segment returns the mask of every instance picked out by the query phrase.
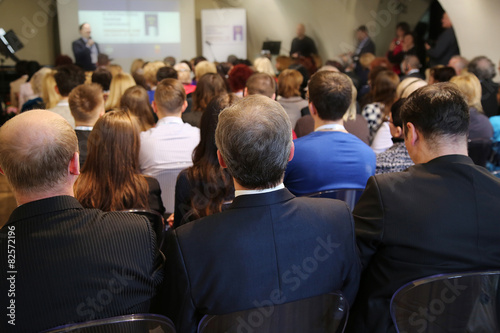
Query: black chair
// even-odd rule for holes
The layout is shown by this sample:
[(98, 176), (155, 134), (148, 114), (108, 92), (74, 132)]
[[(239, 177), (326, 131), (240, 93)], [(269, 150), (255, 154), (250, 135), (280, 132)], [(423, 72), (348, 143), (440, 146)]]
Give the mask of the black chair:
[(347, 204), (352, 211), (359, 200), (364, 189), (338, 189), (334, 190), (328, 190), (312, 193), (307, 194), (302, 196), (320, 198), (324, 198), (335, 199), (343, 201)]
[(198, 333), (237, 333), (241, 332), (264, 333), (272, 332), (289, 333), (326, 333), (343, 332), (348, 318), (348, 303), (344, 296), (339, 292), (335, 292), (279, 305), (274, 305), (269, 300), (269, 306), (242, 311), (221, 315), (207, 315), (203, 317), (198, 327)]
[(162, 215), (154, 211), (139, 209), (132, 209), (128, 210), (124, 210), (120, 212), (131, 213), (147, 217), (150, 222), (155, 233), (156, 234), (158, 247), (161, 249), (165, 238), (166, 233), (169, 229), (168, 224), (165, 224), (165, 221)]
[(486, 271), (482, 272), (476, 272), (436, 275), (411, 282), (400, 288), (392, 297), (390, 309), (392, 319), (399, 333), (407, 332), (432, 333), (461, 333), (466, 332), (471, 333), (500, 332), (500, 271)]
[(475, 164), (485, 167), (487, 162), (491, 158), (492, 150), (492, 142), (489, 140), (475, 140), (473, 141), (469, 140), (468, 145), (468, 153), (469, 157), (473, 160)]
[(65, 325), (41, 332), (44, 333), (59, 333), (63, 332), (94, 333), (176, 333), (174, 325), (170, 319), (161, 315), (151, 314), (134, 314), (96, 320), (81, 323)]

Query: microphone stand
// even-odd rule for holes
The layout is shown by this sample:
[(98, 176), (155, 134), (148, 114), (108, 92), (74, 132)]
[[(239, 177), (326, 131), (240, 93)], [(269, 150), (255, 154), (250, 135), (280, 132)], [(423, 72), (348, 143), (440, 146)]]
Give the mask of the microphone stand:
[(205, 41), (205, 42), (208, 46), (214, 60), (212, 61), (217, 62), (215, 55), (212, 48), (212, 43), (208, 41)]

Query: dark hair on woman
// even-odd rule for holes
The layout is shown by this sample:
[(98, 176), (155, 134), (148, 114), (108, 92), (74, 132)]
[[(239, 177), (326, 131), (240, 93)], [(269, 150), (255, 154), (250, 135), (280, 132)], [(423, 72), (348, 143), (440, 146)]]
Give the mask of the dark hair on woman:
[(372, 89), (371, 96), (372, 102), (376, 102), (383, 103), (385, 107), (384, 110), (384, 114), (387, 115), (390, 111), (390, 109), (395, 100), (396, 96), (396, 90), (400, 80), (398, 76), (391, 70), (384, 70), (379, 73), (371, 84)]
[(133, 116), (126, 112), (118, 111), (112, 111), (99, 118), (88, 138), (88, 156), (74, 187), (75, 196), (85, 208), (96, 208), (106, 211), (116, 211), (128, 209), (149, 209), (148, 196), (148, 183), (144, 176), (139, 173), (139, 166), (138, 159), (140, 146), (138, 126)]
[(455, 69), (454, 68), (445, 66), (445, 67), (436, 68), (432, 68), (431, 71), (431, 75), (434, 79), (434, 83), (442, 82), (446, 82), (450, 81), (450, 79), (456, 75)]
[(207, 73), (201, 77), (197, 84), (196, 89), (193, 94), (193, 111), (201, 111), (205, 110), (208, 104), (213, 98), (222, 94), (227, 93), (227, 89), (225, 83), (223, 79), (219, 74), (215, 73)]
[(404, 34), (410, 33), (411, 29), (410, 30), (410, 25), (406, 22), (400, 22), (396, 25), (396, 29), (398, 29), (398, 28), (404, 31)]
[(134, 115), (138, 121), (139, 125), (141, 131), (146, 131), (151, 128), (155, 126), (155, 122), (152, 108), (149, 102), (149, 97), (147, 91), (141, 86), (134, 86), (127, 89), (124, 93), (120, 100), (120, 107), (123, 111), (127, 111)]
[(208, 105), (201, 119), (200, 132), (200, 142), (193, 152), (193, 166), (187, 170), (187, 176), (192, 188), (194, 194), (191, 200), (191, 206), (194, 217), (199, 218), (220, 212), (226, 199), (231, 196), (234, 190), (232, 179), (227, 170), (220, 167), (217, 156), (217, 148), (215, 142), (215, 132), (218, 122), (219, 113), (225, 108), (233, 104), (238, 98), (233, 94), (223, 94), (213, 99)]
[(401, 98), (395, 102), (391, 107), (391, 112), (393, 124), (396, 127), (403, 127), (403, 124), (400, 116), (401, 110), (401, 108), (406, 101), (406, 98)]

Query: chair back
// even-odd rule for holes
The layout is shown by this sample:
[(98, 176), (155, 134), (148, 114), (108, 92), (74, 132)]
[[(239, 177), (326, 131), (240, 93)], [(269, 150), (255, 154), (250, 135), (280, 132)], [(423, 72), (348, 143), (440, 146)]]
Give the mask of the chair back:
[(362, 193), (363, 193), (364, 189), (338, 189), (334, 190), (328, 190), (307, 194), (303, 196), (309, 197), (320, 198), (327, 198), (340, 200), (346, 202), (346, 203), (352, 211), (360, 198)]
[(432, 333), (466, 332), (470, 333), (489, 332), (500, 332), (500, 271), (487, 271), (481, 272), (462, 273), (432, 276), (411, 282), (400, 288), (392, 297), (390, 309), (392, 319), (399, 333), (407, 332)]
[(139, 209), (131, 209), (122, 211), (120, 212), (131, 213), (147, 217), (150, 222), (153, 229), (156, 235), (157, 239), (157, 243), (160, 249), (162, 248), (163, 242), (165, 238), (165, 234), (169, 227), (165, 222), (163, 216), (158, 213), (154, 211)]
[(281, 333), (326, 333), (343, 332), (345, 327), (348, 315), (348, 303), (344, 296), (339, 292), (335, 292), (288, 303), (277, 305), (268, 300), (268, 305), (258, 308), (221, 315), (207, 315), (203, 317), (198, 327), (198, 333), (218, 333), (222, 332), (229, 333), (249, 332), (256, 333), (280, 332)]
[(151, 314), (133, 314), (110, 318), (95, 320), (81, 323), (65, 325), (41, 332), (44, 333), (76, 332), (81, 333), (176, 333), (174, 325), (170, 319), (161, 315)]
[(485, 167), (487, 162), (491, 158), (492, 150), (492, 142), (489, 140), (475, 140), (468, 142), (468, 153), (469, 157), (473, 160), (475, 164)]
[(178, 176), (180, 172), (187, 167), (180, 167), (182, 168), (166, 169), (160, 172), (154, 176), (159, 183), (161, 190), (161, 195), (162, 201), (167, 213), (173, 213), (175, 204), (175, 187)]

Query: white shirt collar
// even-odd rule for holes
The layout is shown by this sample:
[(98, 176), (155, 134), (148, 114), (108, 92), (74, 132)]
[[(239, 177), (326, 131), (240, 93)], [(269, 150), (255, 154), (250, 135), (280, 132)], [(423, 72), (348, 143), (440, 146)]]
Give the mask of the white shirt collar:
[(340, 124), (326, 124), (319, 127), (314, 130), (315, 132), (320, 131), (346, 131), (344, 126)]
[(276, 186), (276, 187), (258, 190), (236, 190), (235, 193), (235, 197), (237, 197), (243, 195), (250, 195), (267, 193), (279, 190), (286, 188), (285, 187), (283, 183), (280, 184)]
[(68, 106), (69, 108), (69, 104), (68, 100), (61, 100), (61, 102), (60, 100), (56, 106)]
[(181, 117), (169, 116), (162, 118), (157, 122), (160, 123), (170, 124), (174, 123), (178, 124), (182, 124), (184, 123)]

